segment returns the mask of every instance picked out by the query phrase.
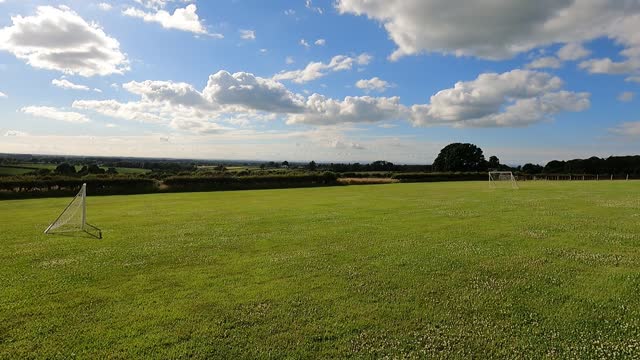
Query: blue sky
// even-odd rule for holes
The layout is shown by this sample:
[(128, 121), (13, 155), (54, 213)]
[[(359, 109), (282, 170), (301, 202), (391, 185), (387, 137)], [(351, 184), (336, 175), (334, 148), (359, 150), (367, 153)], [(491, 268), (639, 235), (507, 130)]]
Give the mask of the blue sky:
[(467, 2), (438, 0), (222, 1), (146, 0), (64, 1), (0, 0), (0, 152), (305, 161), (369, 161), (383, 159), (399, 163), (430, 163), (445, 144), (461, 141), (477, 144), (506, 163), (517, 164), (578, 157), (635, 154), (639, 152), (640, 126), (637, 95), (640, 79), (640, 1), (562, 0), (496, 2), (491, 0)]

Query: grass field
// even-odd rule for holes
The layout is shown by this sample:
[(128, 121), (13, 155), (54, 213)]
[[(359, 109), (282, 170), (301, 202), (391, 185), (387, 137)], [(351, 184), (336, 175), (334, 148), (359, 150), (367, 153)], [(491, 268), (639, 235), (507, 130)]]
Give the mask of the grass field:
[(10, 167), (0, 166), (0, 176), (17, 176), (26, 174), (35, 171), (32, 169), (22, 168)]
[(180, 358), (382, 358), (541, 358), (639, 358), (640, 350), (640, 182), (523, 182), (521, 190), (491, 190), (483, 182), (380, 185), (280, 190), (89, 197), (89, 220), (103, 229), (104, 238), (46, 236), (41, 233), (69, 199), (0, 201), (0, 358)]

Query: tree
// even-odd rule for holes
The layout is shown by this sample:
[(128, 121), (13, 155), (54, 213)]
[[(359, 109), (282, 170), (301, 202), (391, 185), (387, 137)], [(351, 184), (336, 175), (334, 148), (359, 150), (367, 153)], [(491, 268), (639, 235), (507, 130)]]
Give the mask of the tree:
[(312, 160), (308, 165), (307, 168), (311, 171), (315, 171), (317, 169), (317, 165), (316, 165), (315, 161)]
[(67, 163), (62, 163), (55, 168), (54, 173), (61, 175), (70, 176), (76, 175), (76, 172), (75, 167)]
[(118, 174), (117, 169), (113, 167), (109, 167), (106, 172), (106, 174), (113, 175)]
[(487, 169), (487, 163), (481, 149), (474, 144), (464, 143), (452, 143), (443, 148), (434, 162), (433, 166), (436, 171), (483, 171)]
[(281, 163), (281, 167), (285, 168), (289, 168), (289, 163), (288, 161), (284, 161)]
[(522, 167), (522, 171), (527, 174), (538, 174), (542, 173), (544, 169), (542, 166), (535, 164), (527, 163)]
[(106, 171), (98, 166), (99, 165), (94, 164), (90, 164), (88, 168), (88, 173), (91, 174), (104, 174), (105, 172)]
[(500, 162), (498, 157), (496, 156), (492, 156), (489, 158), (488, 167), (491, 169), (499, 169), (500, 167)]

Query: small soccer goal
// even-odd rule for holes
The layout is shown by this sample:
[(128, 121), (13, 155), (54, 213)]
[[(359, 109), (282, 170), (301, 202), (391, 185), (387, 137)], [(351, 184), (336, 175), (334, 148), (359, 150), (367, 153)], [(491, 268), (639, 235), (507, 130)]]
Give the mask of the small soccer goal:
[(506, 187), (510, 187), (513, 189), (519, 189), (518, 183), (512, 172), (508, 171), (493, 171), (489, 173), (489, 183), (491, 188)]
[(92, 225), (87, 222), (86, 201), (86, 184), (83, 184), (80, 190), (69, 204), (62, 212), (54, 222), (50, 224), (44, 232), (46, 234), (54, 234), (73, 233), (84, 232), (94, 237), (101, 239), (102, 237), (102, 233), (100, 229)]

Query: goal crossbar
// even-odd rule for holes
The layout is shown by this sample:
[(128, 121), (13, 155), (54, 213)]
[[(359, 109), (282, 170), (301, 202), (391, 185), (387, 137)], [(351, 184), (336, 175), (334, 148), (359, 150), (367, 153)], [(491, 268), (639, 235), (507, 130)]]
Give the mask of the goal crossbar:
[(503, 182), (507, 183), (514, 189), (519, 189), (519, 186), (515, 177), (512, 172), (508, 171), (492, 171), (488, 173), (489, 179), (489, 185), (493, 188), (497, 188), (498, 184)]

